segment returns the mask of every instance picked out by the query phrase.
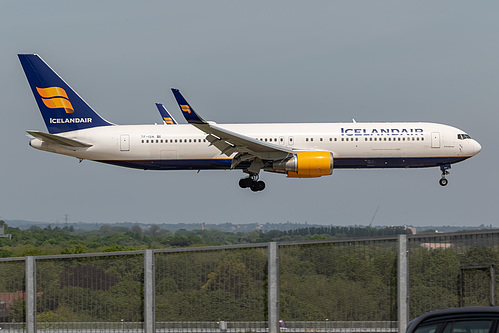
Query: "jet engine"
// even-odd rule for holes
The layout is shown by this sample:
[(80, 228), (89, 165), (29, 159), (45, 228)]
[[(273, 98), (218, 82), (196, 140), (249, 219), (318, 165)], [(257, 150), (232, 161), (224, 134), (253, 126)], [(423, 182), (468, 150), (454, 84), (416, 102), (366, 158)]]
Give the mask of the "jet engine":
[(287, 159), (273, 162), (270, 168), (265, 168), (266, 171), (280, 173), (284, 173), (291, 178), (315, 178), (323, 176), (331, 175), (333, 170), (333, 153), (326, 151), (308, 151), (304, 152), (300, 152), (296, 153), (291, 157)]

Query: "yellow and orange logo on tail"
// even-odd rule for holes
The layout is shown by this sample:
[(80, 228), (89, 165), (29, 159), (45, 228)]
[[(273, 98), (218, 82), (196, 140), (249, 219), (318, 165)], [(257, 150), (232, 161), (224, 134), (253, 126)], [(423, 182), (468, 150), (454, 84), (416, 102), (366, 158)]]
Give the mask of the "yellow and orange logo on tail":
[(73, 113), (74, 110), (64, 89), (57, 87), (40, 88), (36, 87), (39, 94), (42, 98), (43, 103), (49, 108), (53, 109), (54, 108), (64, 108), (66, 113)]
[(186, 112), (190, 114), (191, 113), (191, 109), (190, 109), (189, 105), (180, 105), (181, 108), (183, 112)]
[(174, 123), (172, 119), (173, 118), (167, 117), (165, 117), (163, 118), (166, 124), (170, 124), (173, 125)]

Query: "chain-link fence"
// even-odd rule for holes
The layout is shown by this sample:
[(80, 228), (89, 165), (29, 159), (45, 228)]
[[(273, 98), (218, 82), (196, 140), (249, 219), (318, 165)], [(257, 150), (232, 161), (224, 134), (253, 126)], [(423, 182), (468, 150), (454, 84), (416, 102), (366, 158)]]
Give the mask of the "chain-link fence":
[(113, 327), (119, 330), (125, 327), (129, 333), (142, 328), (137, 322), (143, 322), (143, 274), (144, 260), (142, 254), (127, 255), (84, 256), (74, 257), (68, 256), (47, 258), (41, 257), (37, 260), (36, 269), (36, 319), (38, 328), (51, 328), (54, 322), (69, 324), (65, 325), (59, 324), (58, 329), (72, 328), (84, 326), (91, 327), (91, 323), (120, 323), (118, 324), (104, 324), (103, 327)]
[(237, 326), (244, 331), (255, 331), (261, 324), (267, 320), (267, 250), (265, 245), (261, 247), (241, 247), (198, 249), (183, 251), (156, 251), (155, 257), (156, 315), (156, 328), (172, 331), (180, 329), (184, 332), (211, 332), (214, 328), (218, 332), (222, 321), (222, 329), (230, 329), (231, 327), (223, 327), (223, 322), (238, 322)]
[(26, 296), (25, 289), (25, 264), (23, 258), (6, 261), (0, 261), (0, 329), (9, 329), (13, 331), (23, 331), (25, 324), (25, 302)]
[(499, 262), (499, 232), (479, 232), (475, 233), (460, 233), (413, 236), (409, 237), (410, 261), (410, 317), (413, 318), (431, 310), (449, 307), (491, 305), (496, 305), (494, 300), (499, 291), (498, 277), (495, 273), (495, 267)]
[[(404, 329), (400, 324), (430, 310), (448, 307), (494, 304), (499, 285), (495, 271), (499, 258), (499, 231), (485, 232), (440, 234), (374, 238), (177, 249), (0, 259), (0, 328), (14, 332), (56, 331), (75, 332), (161, 332), (182, 333), (267, 332), (271, 333), (334, 332), (396, 332)], [(403, 300), (406, 294), (409, 301), (402, 305)]]
[[(389, 331), (396, 326), (397, 316), (397, 238), (382, 238), (280, 245), (280, 297), (281, 301), (280, 316), (288, 328), (301, 328), (307, 331), (339, 331), (352, 329), (352, 325), (375, 328), (379, 331)], [(365, 322), (364, 326), (358, 322)]]

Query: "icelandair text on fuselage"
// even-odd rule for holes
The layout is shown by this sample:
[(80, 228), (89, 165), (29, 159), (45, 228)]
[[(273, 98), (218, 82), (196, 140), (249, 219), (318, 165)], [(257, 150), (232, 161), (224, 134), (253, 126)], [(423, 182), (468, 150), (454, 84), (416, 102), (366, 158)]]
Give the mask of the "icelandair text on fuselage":
[(355, 128), (341, 128), (341, 136), (363, 136), (386, 135), (423, 135), (423, 129), (419, 128), (403, 128), (399, 129), (395, 128), (390, 128), (382, 129), (384, 128), (375, 129), (377, 128), (371, 129)]
[(50, 118), (50, 122), (51, 124), (62, 123), (90, 123), (92, 122), (92, 118)]

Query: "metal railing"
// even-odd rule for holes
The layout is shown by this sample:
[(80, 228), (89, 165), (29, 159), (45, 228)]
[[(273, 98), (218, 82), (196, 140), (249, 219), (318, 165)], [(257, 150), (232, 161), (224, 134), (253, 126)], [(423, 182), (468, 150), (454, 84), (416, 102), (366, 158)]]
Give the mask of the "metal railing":
[(487, 305), (494, 304), (499, 285), (495, 268), (499, 261), (499, 231), (384, 237), (322, 241), (274, 243), (246, 245), (50, 256), (0, 259), (0, 303), (0, 329), (11, 332), (147, 332), (198, 333), (233, 332), (293, 332), (404, 332), (408, 320), (433, 309), (466, 305)]

